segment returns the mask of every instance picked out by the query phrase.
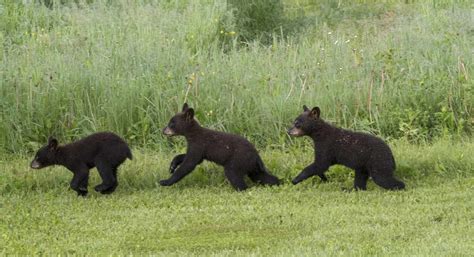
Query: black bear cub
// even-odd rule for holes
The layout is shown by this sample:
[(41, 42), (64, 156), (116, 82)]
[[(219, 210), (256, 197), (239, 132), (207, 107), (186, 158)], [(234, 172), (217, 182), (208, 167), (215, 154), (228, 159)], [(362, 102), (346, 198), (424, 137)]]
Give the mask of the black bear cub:
[(53, 165), (62, 165), (74, 173), (73, 178), (70, 184), (71, 188), (76, 191), (78, 195), (85, 196), (87, 192), (89, 174), (89, 170), (96, 166), (98, 170), (103, 182), (95, 187), (95, 190), (103, 194), (109, 194), (115, 191), (118, 185), (117, 178), (117, 169), (127, 158), (131, 160), (132, 156), (130, 148), (124, 140), (115, 134), (108, 132), (99, 132), (72, 143), (59, 146), (57, 140), (50, 137), (47, 145), (38, 150), (34, 159), (31, 163), (31, 168), (35, 169), (39, 169)]
[(180, 135), (185, 137), (187, 142), (187, 149), (186, 154), (181, 154), (174, 157), (170, 166), (170, 172), (172, 175), (169, 179), (160, 181), (161, 186), (169, 186), (179, 181), (188, 174), (199, 164), (204, 160), (208, 160), (224, 166), (224, 172), (227, 179), (236, 190), (246, 190), (247, 186), (244, 180), (244, 176), (249, 176), (252, 181), (268, 185), (274, 185), (279, 184), (279, 179), (269, 173), (255, 148), (251, 143), (241, 136), (215, 131), (201, 127), (199, 123), (194, 119), (194, 110), (185, 103), (181, 112), (172, 117), (167, 126), (163, 129), (163, 133), (169, 136)]
[(288, 131), (289, 136), (308, 136), (312, 138), (314, 142), (315, 152), (315, 161), (301, 172), (291, 183), (297, 184), (314, 175), (318, 176), (325, 182), (327, 179), (324, 174), (331, 165), (340, 164), (355, 170), (354, 188), (357, 190), (366, 190), (366, 184), (370, 175), (376, 184), (386, 189), (396, 190), (405, 188), (405, 184), (394, 177), (395, 163), (393, 155), (388, 145), (382, 140), (374, 136), (368, 134), (350, 131), (334, 127), (320, 118), (320, 108), (316, 107), (310, 110), (305, 106), (303, 106), (304, 112), (295, 119), (293, 126)]

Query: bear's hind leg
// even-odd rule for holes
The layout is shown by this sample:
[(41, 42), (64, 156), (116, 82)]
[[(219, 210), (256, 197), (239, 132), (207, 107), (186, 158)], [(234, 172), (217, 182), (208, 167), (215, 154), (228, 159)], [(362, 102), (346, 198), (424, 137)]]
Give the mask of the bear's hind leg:
[(265, 172), (262, 175), (261, 183), (265, 185), (278, 185), (280, 184), (280, 180), (275, 176)]
[(357, 190), (366, 190), (367, 181), (369, 177), (368, 173), (363, 169), (357, 169), (355, 170), (354, 189)]
[(99, 192), (103, 194), (109, 194), (115, 191), (116, 187), (118, 186), (116, 178), (114, 174), (116, 174), (116, 170), (115, 168), (115, 173), (113, 167), (109, 164), (105, 162), (98, 162), (96, 166), (102, 179), (102, 183), (96, 186), (95, 187), (95, 191)]
[(374, 182), (381, 187), (385, 189), (394, 190), (400, 190), (405, 188), (405, 184), (399, 180), (394, 177), (395, 165), (394, 158), (389, 148), (385, 151), (381, 152), (376, 155), (372, 155), (367, 164), (367, 169)]
[(243, 191), (247, 189), (248, 187), (245, 182), (244, 179), (243, 175), (240, 174), (233, 169), (228, 168), (226, 167), (224, 171), (226, 177), (234, 188), (238, 191)]
[(405, 188), (405, 184), (401, 181), (400, 181), (393, 177), (386, 177), (374, 176), (376, 177), (372, 177), (375, 183), (381, 187), (386, 189), (393, 190), (401, 190)]
[(400, 190), (405, 188), (405, 184), (401, 181), (395, 178), (393, 174), (394, 174), (395, 166), (392, 158), (387, 160), (387, 161), (380, 160), (372, 161), (369, 165), (367, 169), (370, 176), (377, 185), (385, 189), (394, 190)]
[(112, 187), (108, 189), (101, 191), (102, 194), (109, 194), (115, 191), (115, 190), (118, 186), (118, 177), (117, 179), (118, 173), (117, 175), (118, 171), (118, 167), (116, 167), (111, 170), (113, 170), (113, 174), (115, 181), (115, 186)]
[(248, 175), (253, 182), (256, 182), (265, 185), (278, 185), (281, 183), (280, 182), (279, 178), (271, 174), (265, 166), (261, 157), (257, 155), (257, 160), (256, 167)]
[(113, 168), (112, 167), (113, 173), (113, 175), (118, 185), (118, 178), (117, 180), (118, 173), (117, 175), (118, 171), (118, 166), (117, 166)]
[(266, 172), (262, 172), (258, 171), (256, 172), (251, 173), (247, 176), (254, 182), (259, 183), (265, 185), (279, 185), (280, 183), (279, 179), (277, 177), (270, 174)]

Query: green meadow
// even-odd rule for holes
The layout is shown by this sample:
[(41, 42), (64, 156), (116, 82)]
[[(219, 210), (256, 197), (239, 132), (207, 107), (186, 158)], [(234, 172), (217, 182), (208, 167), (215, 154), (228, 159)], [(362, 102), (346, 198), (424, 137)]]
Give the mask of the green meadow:
[[(24, 1), (0, 0), (0, 255), (96, 255), (237, 256), (470, 256), (474, 250), (474, 145), (472, 138), (474, 123), (474, 85), (472, 72), (474, 61), (474, 7), (470, 1), (387, 1), (285, 0), (238, 1), (144, 0), (38, 0)], [(289, 181), (314, 159), (310, 138), (289, 138), (285, 132), (304, 105), (321, 107), (322, 117), (337, 126), (373, 134), (385, 139), (392, 148), (397, 164), (396, 176), (406, 183), (407, 190), (394, 192), (383, 190), (370, 181), (366, 192), (352, 192), (354, 172), (341, 166), (332, 167), (327, 174), (329, 182), (323, 183), (316, 176), (294, 187)], [(196, 117), (204, 127), (243, 135), (255, 144), (268, 168), (285, 183), (277, 187), (253, 186), (245, 192), (235, 192), (225, 179), (221, 167), (206, 161), (179, 183), (171, 187), (160, 187), (158, 181), (169, 176), (168, 165), (174, 155), (186, 151), (184, 138), (165, 138), (160, 131), (185, 101), (196, 109)], [(35, 152), (52, 134), (63, 144), (104, 129), (119, 134), (130, 144), (135, 158), (119, 167), (119, 187), (113, 195), (93, 193), (93, 186), (101, 182), (97, 172), (92, 170), (88, 197), (80, 198), (68, 187), (72, 174), (61, 166), (32, 171), (28, 166)]]

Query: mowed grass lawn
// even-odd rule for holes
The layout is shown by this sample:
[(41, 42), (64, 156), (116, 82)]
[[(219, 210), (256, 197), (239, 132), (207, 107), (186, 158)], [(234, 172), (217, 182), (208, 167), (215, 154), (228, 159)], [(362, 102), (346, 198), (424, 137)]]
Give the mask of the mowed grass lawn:
[[(473, 211), (474, 173), (474, 143), (445, 141), (427, 145), (414, 145), (401, 141), (391, 142), (398, 164), (397, 175), (407, 183), (407, 190), (398, 192), (385, 191), (370, 181), (368, 191), (358, 192), (345, 190), (352, 186), (353, 172), (341, 167), (334, 167), (328, 173), (330, 182), (322, 184), (318, 178), (312, 178), (297, 186), (290, 185), (289, 180), (311, 161), (313, 151), (310, 143), (286, 148), (262, 150), (262, 156), (271, 170), (286, 181), (284, 185), (277, 187), (254, 187), (244, 192), (235, 192), (224, 178), (222, 168), (205, 162), (197, 170), (175, 186), (165, 188), (158, 185), (158, 179), (167, 177), (167, 166), (174, 153), (167, 151), (152, 152), (148, 150), (134, 149), (135, 159), (121, 166), (118, 190), (113, 195), (103, 196), (91, 191), (87, 198), (77, 197), (68, 187), (71, 174), (64, 168), (51, 168), (35, 171), (28, 168), (29, 156), (3, 156), (0, 165), (0, 255), (78, 254), (82, 255), (158, 254), (167, 256), (200, 255), (334, 255), (385, 256), (389, 255), (468, 256), (474, 252), (474, 215)], [(91, 176), (90, 191), (100, 180), (95, 169)]]

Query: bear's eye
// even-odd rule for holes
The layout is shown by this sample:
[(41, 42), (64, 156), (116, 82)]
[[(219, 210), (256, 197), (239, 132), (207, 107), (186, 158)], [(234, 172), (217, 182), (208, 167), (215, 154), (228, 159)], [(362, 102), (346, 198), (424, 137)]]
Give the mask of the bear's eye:
[(301, 127), (301, 123), (299, 121), (295, 121), (294, 124), (294, 126), (298, 128)]
[(175, 125), (175, 121), (173, 120), (171, 120), (168, 125), (170, 127), (174, 127)]

